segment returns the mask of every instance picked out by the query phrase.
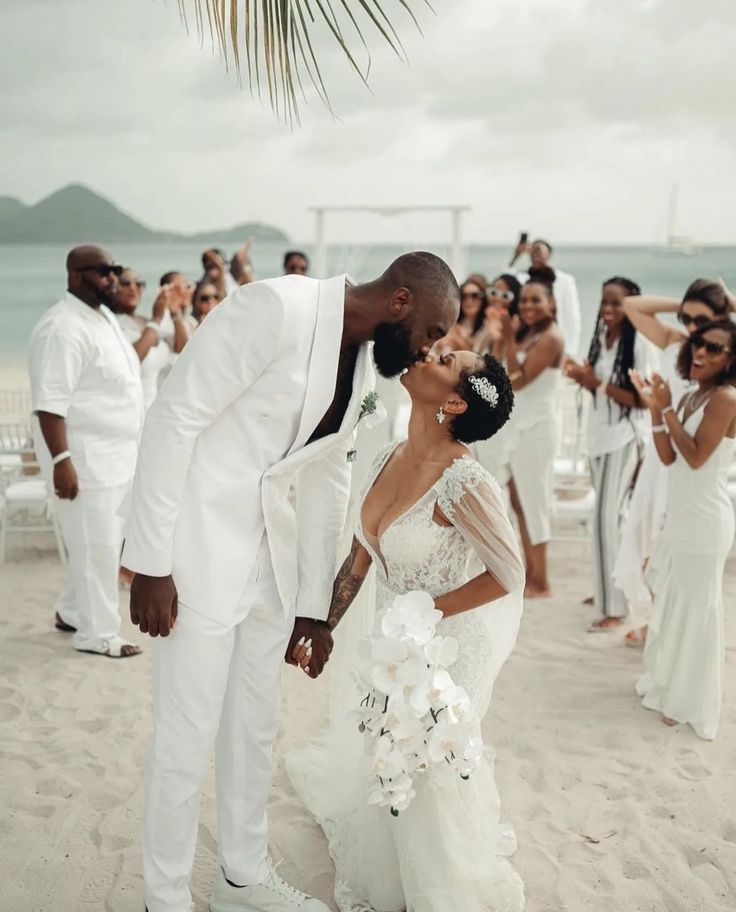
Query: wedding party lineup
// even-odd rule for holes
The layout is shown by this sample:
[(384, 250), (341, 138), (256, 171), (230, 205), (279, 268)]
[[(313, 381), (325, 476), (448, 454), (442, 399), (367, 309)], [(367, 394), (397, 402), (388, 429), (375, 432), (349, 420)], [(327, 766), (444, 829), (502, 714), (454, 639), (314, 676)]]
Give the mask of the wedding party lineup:
[[(8, 195), (0, 197), (0, 326), (0, 675), (2, 901), (8, 912), (719, 912), (736, 909), (736, 627), (736, 237), (732, 139), (716, 131), (709, 84), (736, 89), (736, 68), (717, 35), (736, 37), (736, 10), (714, 2), (697, 12), (636, 0), (605, 12), (588, 0), (440, 4), (321, 3), (182, 0), (177, 8), (137, 3), (114, 12), (104, 55), (96, 46), (91, 0), (69, 0), (40, 18), (15, 1), (2, 15), (39, 71), (14, 73), (20, 106), (7, 105)], [(588, 54), (566, 55), (571, 35), (594, 46), (610, 35), (642, 50), (636, 90)], [(676, 117), (660, 89), (695, 34), (714, 43), (711, 69), (681, 87)], [(65, 98), (31, 128), (17, 112), (55, 94), (52, 60)], [(163, 230), (154, 230), (90, 187), (105, 185)], [(513, 34), (517, 59), (494, 43)], [(709, 149), (683, 138), (701, 130)], [(23, 136), (28, 159), (10, 152)], [(38, 141), (55, 153), (36, 159)]]

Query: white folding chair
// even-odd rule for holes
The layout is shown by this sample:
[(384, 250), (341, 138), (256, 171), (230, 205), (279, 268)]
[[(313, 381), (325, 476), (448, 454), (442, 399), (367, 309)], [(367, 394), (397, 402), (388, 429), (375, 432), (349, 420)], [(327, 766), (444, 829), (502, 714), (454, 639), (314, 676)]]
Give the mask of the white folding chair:
[(34, 450), (30, 425), (28, 423), (0, 421), (0, 459), (4, 460), (4, 467), (0, 472), (0, 565), (6, 561), (8, 535), (20, 534), (25, 545), (25, 536), (29, 533), (49, 532), (53, 534), (61, 562), (66, 564), (66, 552), (54, 508), (53, 500), (41, 475)]
[(565, 380), (562, 385), (559, 415), (560, 422), (558, 438), (558, 446), (554, 461), (553, 526), (554, 539), (589, 540), (592, 530), (592, 523), (595, 504), (595, 493), (592, 487), (588, 464), (584, 449), (583, 429), (585, 425), (585, 409), (587, 398), (580, 398), (576, 384)]

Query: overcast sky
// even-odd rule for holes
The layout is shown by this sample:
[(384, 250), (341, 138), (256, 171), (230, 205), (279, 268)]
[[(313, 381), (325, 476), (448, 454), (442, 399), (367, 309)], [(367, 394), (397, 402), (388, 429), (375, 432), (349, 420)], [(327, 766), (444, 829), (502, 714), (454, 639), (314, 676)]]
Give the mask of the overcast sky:
[[(318, 36), (318, 49), (341, 122), (333, 121), (316, 102), (303, 110), (303, 127), (292, 132), (228, 76), (216, 55), (184, 31), (175, 0), (134, 0), (101, 4), (96, 0), (3, 0), (0, 16), (5, 37), (0, 65), (0, 191), (31, 203), (70, 181), (86, 183), (153, 227), (192, 231), (254, 219), (278, 224), (296, 239), (312, 240), (311, 204), (466, 203), (474, 207), (466, 222), (469, 240), (506, 243), (524, 229), (560, 242), (650, 242), (662, 240), (669, 189), (679, 183), (678, 231), (704, 242), (736, 242), (736, 1), (720, 0), (433, 0), (436, 16), (414, 0), (425, 34), (419, 37), (395, 0), (383, 0), (405, 39), (410, 62), (406, 67), (373, 39), (371, 94), (352, 76), (333, 44)], [(342, 236), (374, 240), (388, 230), (408, 241), (447, 235), (439, 219), (410, 220), (389, 230), (382, 220), (339, 218), (332, 225)]]

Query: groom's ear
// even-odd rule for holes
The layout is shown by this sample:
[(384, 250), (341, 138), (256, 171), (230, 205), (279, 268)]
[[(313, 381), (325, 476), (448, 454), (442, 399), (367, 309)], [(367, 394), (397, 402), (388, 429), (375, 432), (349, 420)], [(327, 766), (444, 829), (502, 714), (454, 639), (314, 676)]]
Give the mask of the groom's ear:
[(389, 312), (396, 322), (401, 322), (414, 308), (414, 297), (411, 291), (407, 288), (402, 286), (394, 290), (389, 302)]
[(447, 399), (442, 408), (445, 414), (454, 415), (458, 415), (462, 414), (467, 410), (468, 406), (467, 402), (458, 395), (452, 395)]

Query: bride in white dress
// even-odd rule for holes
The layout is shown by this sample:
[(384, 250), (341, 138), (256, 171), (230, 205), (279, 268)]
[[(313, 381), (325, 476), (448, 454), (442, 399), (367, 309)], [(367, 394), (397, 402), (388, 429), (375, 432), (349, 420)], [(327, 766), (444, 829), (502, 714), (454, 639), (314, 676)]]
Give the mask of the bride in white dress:
[(698, 384), (675, 409), (668, 384), (656, 374), (649, 390), (638, 375), (633, 379), (652, 415), (652, 428), (658, 455), (668, 469), (668, 502), (665, 523), (651, 563), (654, 602), (644, 656), (645, 672), (636, 686), (644, 707), (660, 712), (665, 724), (689, 723), (699, 737), (710, 740), (716, 737), (721, 708), (725, 655), (722, 585), (726, 559), (734, 539), (734, 513), (726, 485), (733, 457), (736, 422), (736, 325), (727, 320), (708, 324), (685, 341), (678, 365), (680, 373)]
[[(493, 358), (458, 351), (438, 358), (432, 355), (409, 369), (401, 380), (413, 400), (407, 441), (383, 448), (369, 473), (357, 513), (353, 546), (336, 579), (328, 624), (336, 627), (374, 566), (375, 594), (367, 583), (358, 602), (373, 602), (376, 626), (396, 596), (416, 589), (430, 593), (443, 616), (436, 632), (457, 639), (460, 655), (450, 669), (453, 680), (467, 692), (480, 722), (487, 713), (495, 679), (514, 646), (521, 618), (524, 568), (500, 487), (462, 445), (492, 436), (508, 419), (514, 395), (505, 371)], [(335, 897), (342, 912), (518, 912), (524, 908), (523, 884), (507, 859), (516, 848), (513, 830), (499, 822), (499, 803), (490, 748), (467, 781), (458, 777), (439, 786), (418, 775), (415, 781), (416, 796), (406, 810), (393, 817), (386, 807), (369, 806), (368, 752), (355, 722), (333, 708), (331, 726), (325, 735), (286, 760), (294, 786), (326, 832), (336, 869)], [(361, 695), (345, 673), (332, 689), (343, 697), (346, 708), (357, 709)], [(338, 630), (336, 651), (346, 670), (357, 665), (355, 646), (348, 646)], [(304, 666), (309, 661), (308, 648), (300, 647), (293, 656)], [(357, 603), (344, 624), (348, 627), (360, 608)]]

